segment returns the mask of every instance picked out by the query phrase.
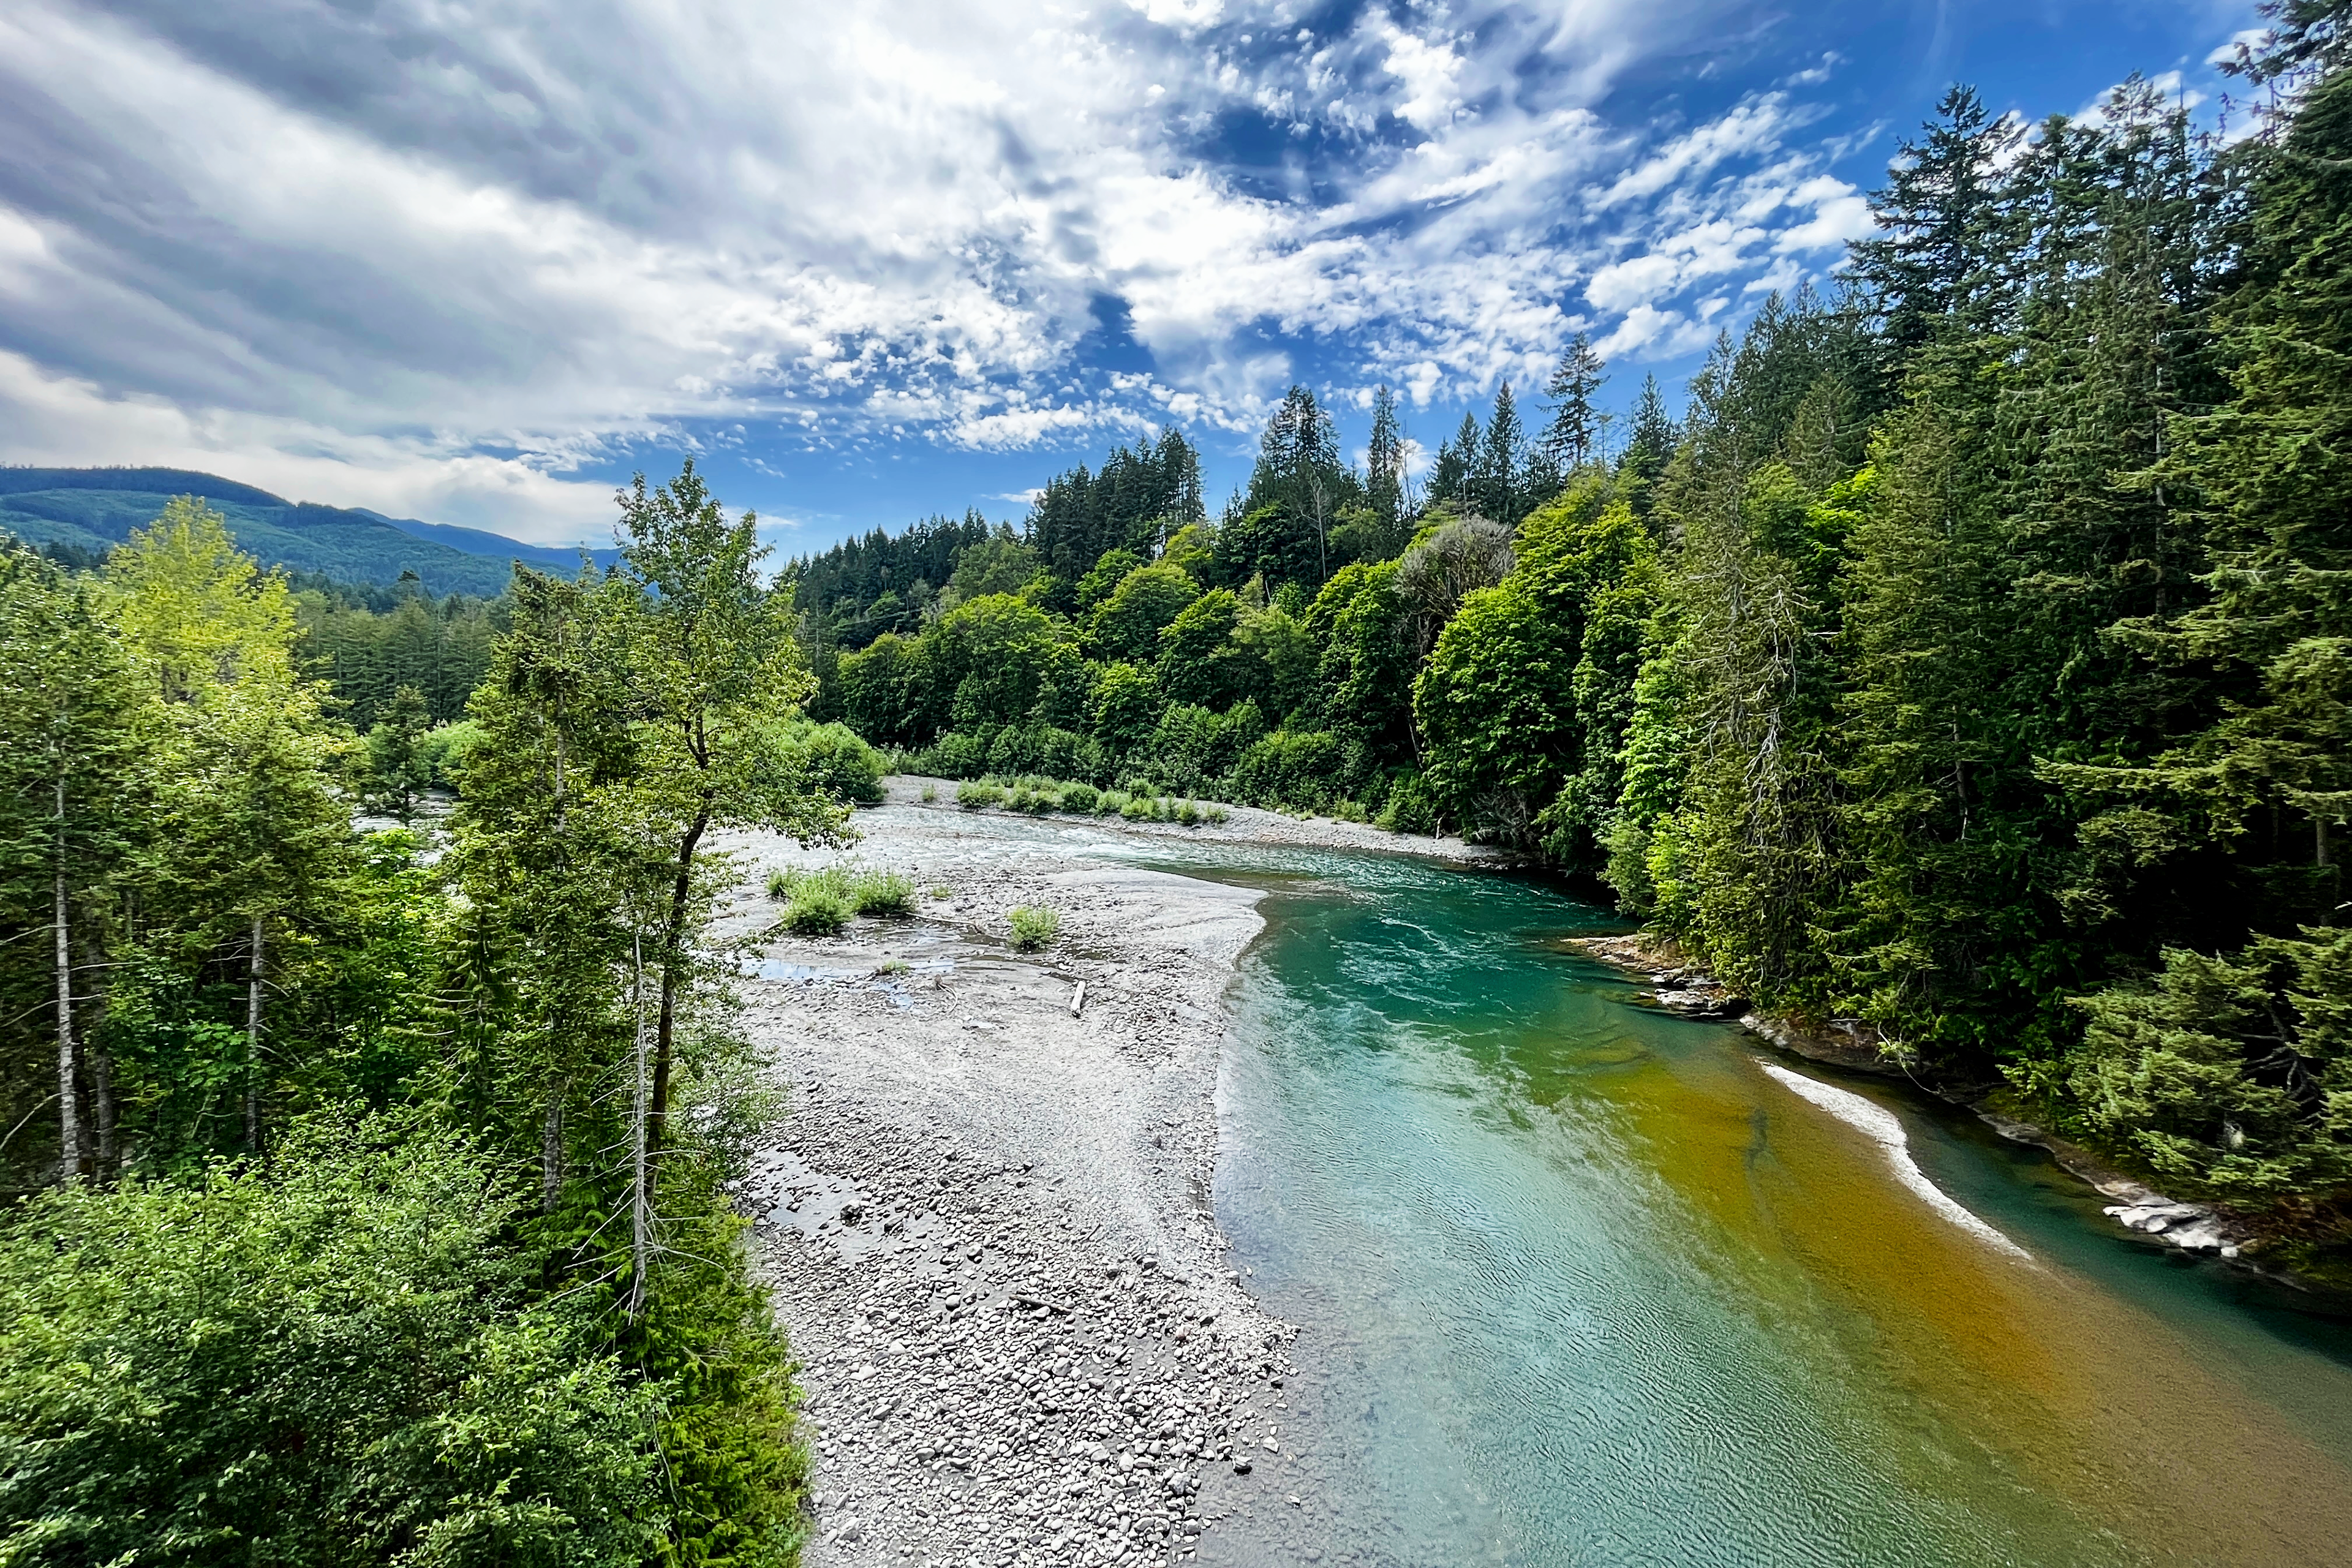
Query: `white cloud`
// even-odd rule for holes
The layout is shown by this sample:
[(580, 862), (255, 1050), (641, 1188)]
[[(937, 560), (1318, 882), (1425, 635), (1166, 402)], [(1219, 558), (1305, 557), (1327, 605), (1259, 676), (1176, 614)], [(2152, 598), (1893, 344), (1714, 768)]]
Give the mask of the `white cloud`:
[[(1494, 0), (1367, 12), (1346, 31), (1310, 35), (1285, 0), (894, 0), (835, 8), (718, 0), (683, 11), (630, 0), (565, 8), (525, 0), (411, 0), (258, 14), (123, 0), (136, 25), (66, 0), (23, 0), (0, 14), (0, 459), (180, 462), (325, 499), (554, 538), (604, 526), (610, 497), (577, 471), (647, 447), (751, 440), (782, 428), (817, 447), (930, 440), (991, 450), (1142, 432), (1160, 421), (1245, 431), (1294, 374), (1294, 345), (1335, 343), (1418, 406), (1540, 371), (1589, 303), (1608, 352), (1671, 356), (1712, 331), (1685, 292), (1783, 276), (1867, 220), (1859, 198), (1796, 139), (1816, 111), (1776, 90), (1693, 125), (1610, 124), (1598, 106), (1632, 66), (1706, 47), (1746, 0), (1589, 0), (1539, 10)], [(1271, 167), (1228, 155), (1220, 127), (1240, 115), (1309, 150)], [(1152, 370), (1097, 372), (1086, 358), (1106, 298)]]

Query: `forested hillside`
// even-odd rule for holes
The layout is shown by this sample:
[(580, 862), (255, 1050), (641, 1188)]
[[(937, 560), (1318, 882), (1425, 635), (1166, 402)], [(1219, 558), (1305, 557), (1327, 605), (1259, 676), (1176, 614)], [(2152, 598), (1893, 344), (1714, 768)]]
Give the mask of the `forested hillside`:
[[(580, 552), (526, 544), (482, 531), (389, 518), (369, 510), (289, 501), (260, 489), (204, 473), (171, 468), (52, 468), (0, 467), (0, 530), (72, 562), (98, 559), (155, 518), (173, 497), (192, 496), (213, 502), (238, 547), (265, 564), (342, 583), (390, 586), (409, 578), (429, 594), (494, 597), (504, 589), (512, 564), (520, 560), (541, 570), (576, 571)], [(604, 548), (592, 552), (600, 563), (610, 564), (614, 552)]]
[[(810, 682), (747, 517), (727, 520), (690, 468), (669, 487), (624, 496), (625, 552), (612, 573), (562, 579), (520, 571), (498, 612), (404, 597), (385, 615), (296, 595), (234, 547), (221, 514), (185, 497), (81, 575), (11, 543), (0, 556), (1, 1075), (8, 1207), (0, 1233), (0, 1549), (10, 1562), (787, 1563), (798, 1555), (805, 1470), (786, 1345), (745, 1268), (726, 1191), (772, 1110), (750, 1071), (729, 988), (730, 961), (704, 934), (728, 871), (710, 835), (749, 826), (834, 841), (874, 764), (796, 715)], [(362, 806), (410, 819), (432, 739), (463, 731), (462, 799), (433, 835), (358, 822)], [(394, 685), (362, 741), (314, 669)]]
[(1423, 484), (1409, 483), (1396, 404), (1380, 395), (1364, 468), (1344, 462), (1330, 414), (1296, 386), (1272, 417), (1247, 488), (1207, 519), (1192, 452), (1177, 436), (1049, 483), (1021, 536), (970, 537), (946, 571), (938, 526), (802, 563), (803, 639), (824, 680), (816, 709), (950, 776), (1031, 774), (1373, 817), (1398, 830), (1462, 829), (1585, 876), (1763, 1005), (1855, 1029), (1919, 1069), (1968, 1084), (2000, 1080), (2044, 1115), (2174, 1185), (2267, 1210), (2315, 1242), (2342, 1239), (2352, 1173), (2352, 949), (2335, 833), (2352, 808), (2352, 524), (2344, 336), (2352, 319), (2352, 79), (2332, 7), (2296, 5), (2244, 75), (2273, 96), (2253, 136), (2225, 143), (2137, 82), (2082, 120), (1999, 121), (1957, 89), (1874, 198), (1880, 235), (1853, 247), (1839, 295), (1776, 298), (1717, 346), (1676, 422), (1653, 383), (1618, 432), (1593, 411), (1605, 367), (1579, 339), (1538, 398), (1511, 389), (1444, 440)]

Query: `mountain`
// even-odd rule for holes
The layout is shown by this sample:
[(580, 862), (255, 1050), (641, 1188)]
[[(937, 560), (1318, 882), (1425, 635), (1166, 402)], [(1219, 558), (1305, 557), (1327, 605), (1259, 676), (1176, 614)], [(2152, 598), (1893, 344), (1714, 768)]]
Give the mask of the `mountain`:
[[(579, 550), (522, 543), (485, 531), (387, 517), (373, 510), (289, 501), (260, 489), (196, 471), (148, 468), (0, 468), (0, 528), (35, 544), (55, 542), (103, 552), (155, 519), (173, 496), (194, 495), (223, 513), (238, 545), (266, 564), (323, 574), (343, 582), (390, 585), (412, 572), (434, 595), (462, 593), (492, 597), (505, 589), (514, 561), (569, 575), (580, 568)], [(590, 552), (599, 564), (610, 563), (617, 552), (607, 548)]]

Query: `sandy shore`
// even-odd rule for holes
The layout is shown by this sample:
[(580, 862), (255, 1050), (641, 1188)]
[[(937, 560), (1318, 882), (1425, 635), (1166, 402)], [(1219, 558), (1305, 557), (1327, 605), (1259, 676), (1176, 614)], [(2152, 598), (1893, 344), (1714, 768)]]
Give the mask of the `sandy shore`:
[[(920, 781), (894, 780), (888, 804), (857, 815), (856, 864), (913, 873), (923, 894), (915, 921), (860, 921), (838, 939), (768, 939), (746, 987), (751, 1031), (792, 1100), (741, 1198), (799, 1355), (819, 1453), (815, 1568), (838, 1564), (1228, 1562), (1220, 1535), (1293, 1537), (1298, 1558), (1314, 1562), (1313, 1502), (1285, 1436), (1287, 1326), (1262, 1314), (1228, 1263), (1211, 1203), (1223, 998), (1235, 960), (1263, 927), (1255, 892), (1124, 866), (1086, 851), (1124, 833), (1489, 858), (1457, 840), (1399, 839), (1363, 826), (1236, 810), (1225, 826), (1195, 829), (1013, 817), (919, 801)], [(835, 859), (774, 837), (738, 837), (746, 879), (726, 923), (735, 936), (766, 930), (775, 912), (759, 890), (771, 868)], [(1004, 940), (1009, 908), (1047, 903), (1064, 916), (1063, 938), (1043, 954), (1013, 953)]]

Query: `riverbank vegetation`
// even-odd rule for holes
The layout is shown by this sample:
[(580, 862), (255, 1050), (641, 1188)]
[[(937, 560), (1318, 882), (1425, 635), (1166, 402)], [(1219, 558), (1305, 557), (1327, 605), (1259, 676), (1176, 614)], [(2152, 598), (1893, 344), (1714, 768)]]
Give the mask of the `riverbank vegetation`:
[[(727, 520), (690, 468), (668, 487), (624, 493), (621, 563), (572, 582), (521, 571), (493, 616), (398, 603), (373, 647), (479, 647), (454, 810), (434, 831), (362, 830), (362, 805), (418, 806), (417, 752), (448, 706), (403, 679), (363, 738), (311, 665), (329, 619), (233, 549), (219, 515), (186, 497), (86, 574), (16, 548), (0, 556), (0, 989), (9, 1210), (0, 1220), (0, 1558), (28, 1564), (134, 1561), (786, 1564), (799, 1554), (805, 1468), (788, 1350), (744, 1264), (728, 1191), (772, 1108), (755, 1089), (709, 920), (732, 875), (709, 846), (715, 829), (759, 826), (838, 842), (850, 799), (872, 790), (871, 753), (797, 713), (811, 683), (746, 518)], [(912, 897), (902, 878), (865, 891), (869, 903)]]
[(1593, 408), (1605, 366), (1577, 339), (1531, 416), (1506, 385), (1485, 423), (1467, 417), (1413, 484), (1395, 401), (1378, 395), (1363, 467), (1344, 462), (1330, 412), (1296, 387), (1272, 416), (1247, 487), (1211, 517), (1192, 449), (1174, 433), (1052, 481), (1022, 533), (939, 524), (797, 563), (818, 711), (950, 778), (1031, 774), (1370, 817), (1397, 831), (1464, 830), (1586, 876), (1764, 1007), (1856, 1027), (1921, 1072), (2008, 1092), (2170, 1184), (2239, 1204), (2315, 1242), (2342, 1244), (2352, 1220), (2352, 964), (2337, 836), (2352, 806), (2351, 386), (2352, 92), (2342, 6), (2296, 1), (2238, 71), (2270, 98), (2238, 140), (2200, 132), (2184, 107), (2136, 81), (2084, 118), (2014, 124), (1955, 89), (1873, 200), (1880, 233), (1853, 247), (1840, 295), (1775, 298), (1715, 351), (1676, 421), (1653, 382), (1618, 433)]

